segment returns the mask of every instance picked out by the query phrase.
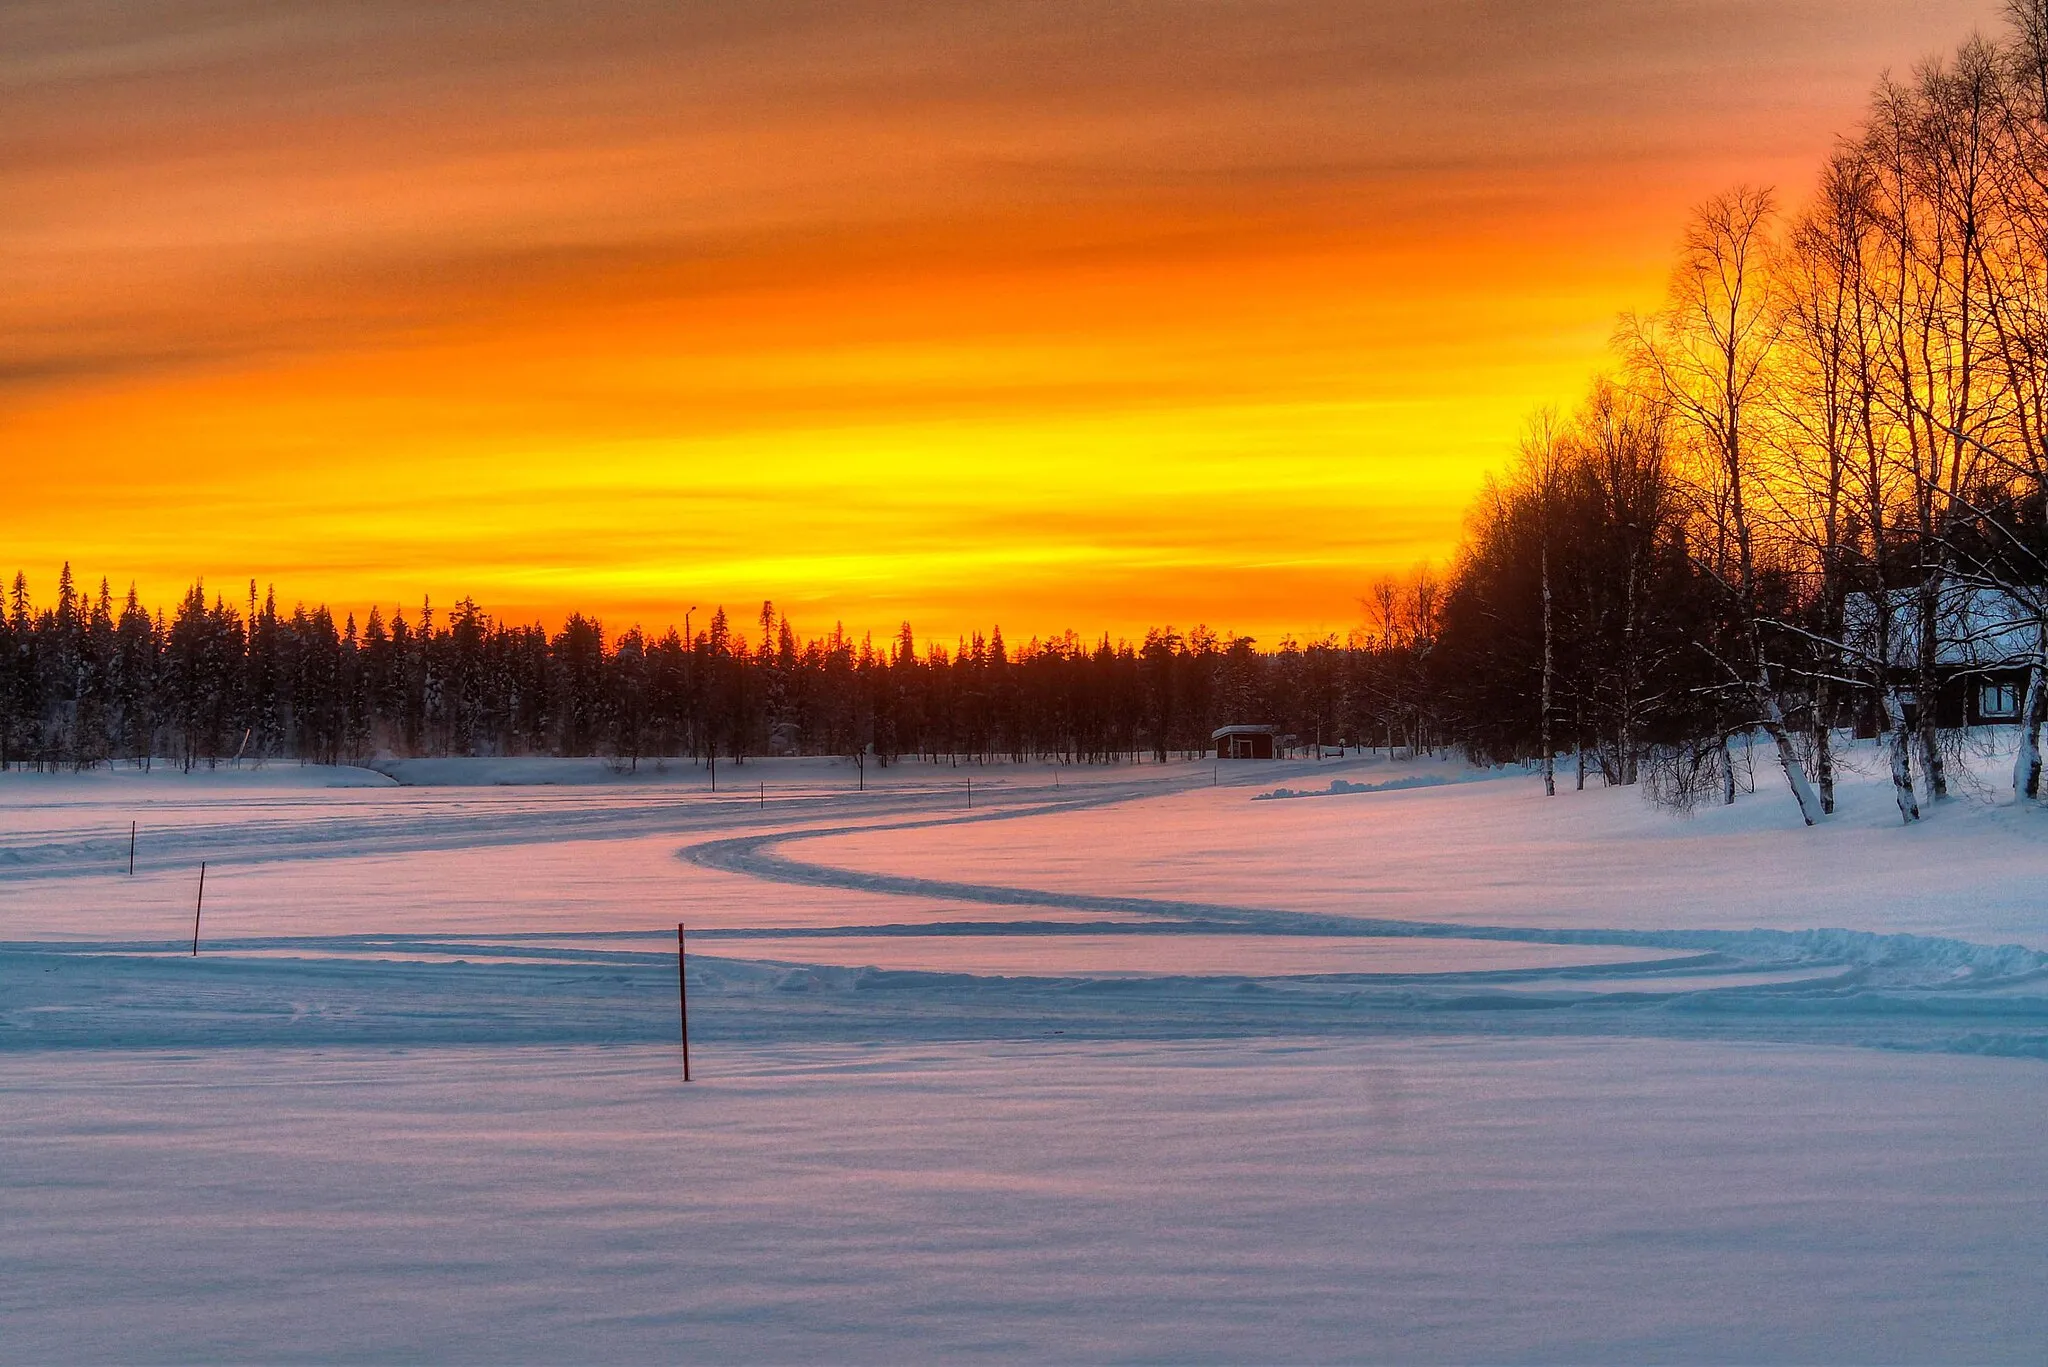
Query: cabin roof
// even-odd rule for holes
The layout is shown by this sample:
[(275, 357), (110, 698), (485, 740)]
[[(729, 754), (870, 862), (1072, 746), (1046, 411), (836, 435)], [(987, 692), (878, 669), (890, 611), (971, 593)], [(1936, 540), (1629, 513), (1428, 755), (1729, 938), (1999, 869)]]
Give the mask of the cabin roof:
[[(2009, 591), (1965, 584), (1950, 584), (1939, 595), (1935, 628), (1936, 664), (1947, 666), (1986, 667), (2023, 663), (2034, 658), (2039, 644), (2039, 587)], [(1918, 661), (1920, 626), (1917, 589), (1892, 589), (1886, 596), (1890, 615), (1889, 665), (1909, 668)], [(1847, 645), (1866, 654), (1875, 653), (1878, 622), (1876, 595), (1857, 593), (1845, 600)]]

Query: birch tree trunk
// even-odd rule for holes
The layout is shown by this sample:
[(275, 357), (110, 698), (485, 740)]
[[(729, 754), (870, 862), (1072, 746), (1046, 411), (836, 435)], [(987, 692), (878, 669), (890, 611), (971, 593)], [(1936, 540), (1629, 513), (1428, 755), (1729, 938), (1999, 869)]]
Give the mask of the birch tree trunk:
[(2042, 763), (2039, 739), (2041, 725), (2043, 664), (2038, 657), (2030, 666), (2027, 685), (2019, 717), (2019, 736), (2014, 771), (2015, 800), (2034, 800), (2039, 797)]
[(1782, 711), (1775, 695), (1769, 692), (1767, 683), (1760, 682), (1755, 688), (1763, 705), (1763, 726), (1774, 743), (1779, 763), (1806, 825), (1816, 825), (1821, 814), (1819, 804), (1802, 766), (1790, 731), (1785, 724)]
[[(1817, 718), (1812, 730), (1818, 797), (1822, 812), (1832, 814), (1835, 809), (1835, 777), (1831, 730), (1824, 712), (1817, 707)], [(1824, 705), (1827, 700), (1827, 694), (1823, 691), (1818, 702)]]
[(1918, 626), (1916, 686), (1918, 694), (1916, 729), (1930, 800), (1940, 801), (1948, 797), (1944, 762), (1941, 756), (1936, 716), (1939, 697), (1939, 679), (1937, 657), (1939, 623), (1938, 608), (1941, 579), (1937, 571), (1930, 571), (1925, 576), (1917, 596)]
[(1886, 687), (1879, 689), (1886, 720), (1885, 737), (1895, 798), (1903, 823), (1910, 824), (1920, 819), (1920, 812), (1910, 773), (1910, 754), (1911, 740), (1902, 703), (1895, 688)]
[(1547, 473), (1546, 483), (1540, 494), (1543, 499), (1540, 558), (1543, 648), (1541, 690), (1540, 738), (1545, 795), (1555, 797), (1554, 750), (1552, 723), (1554, 673), (1553, 658), (1553, 615), (1550, 571)]

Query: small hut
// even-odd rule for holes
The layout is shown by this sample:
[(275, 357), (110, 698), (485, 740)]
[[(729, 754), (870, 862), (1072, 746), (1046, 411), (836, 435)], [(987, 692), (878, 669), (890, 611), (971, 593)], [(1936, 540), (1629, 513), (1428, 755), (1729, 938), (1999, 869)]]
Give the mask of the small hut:
[(1275, 755), (1276, 728), (1268, 725), (1228, 725), (1213, 730), (1211, 739), (1218, 759), (1272, 759)]

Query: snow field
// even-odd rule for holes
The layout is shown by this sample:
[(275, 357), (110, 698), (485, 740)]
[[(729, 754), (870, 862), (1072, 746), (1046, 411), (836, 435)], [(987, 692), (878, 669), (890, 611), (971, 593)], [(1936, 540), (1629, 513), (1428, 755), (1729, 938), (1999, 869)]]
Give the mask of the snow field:
[(1415, 1040), (1344, 1044), (1282, 1037), (1228, 1045), (1031, 1044), (701, 1050), (702, 1082), (680, 1086), (673, 1050), (564, 1048), (317, 1053), (283, 1050), (14, 1055), (0, 1076), (0, 1312), (9, 1360), (772, 1360), (2033, 1361), (2048, 1335), (2048, 1307), (2038, 1294), (2048, 1210), (2035, 1162), (2047, 1074), (2036, 1065), (1824, 1050), (1633, 1042)]
[[(1370, 760), (1339, 765), (1181, 766), (977, 777), (976, 810), (949, 781), (848, 793), (795, 766), (767, 804), (660, 781), (498, 787), (499, 762), (412, 774), (464, 786), (325, 789), (329, 775), (0, 777), (0, 1360), (441, 1359), (2036, 1360), (2048, 1334), (2038, 1128), (2048, 1086), (2048, 899), (2040, 813), (1965, 797), (1901, 832), (1873, 776), (1846, 776), (1842, 817), (1808, 833), (1774, 790), (1682, 821), (1618, 790), (1543, 798), (1530, 778)], [(673, 923), (692, 926), (689, 984), (700, 1083), (677, 1078)], [(1257, 792), (1443, 777), (1459, 783), (1253, 802)], [(201, 956), (186, 954), (199, 859), (209, 860)], [(137, 877), (118, 873), (135, 810), (146, 824)]]

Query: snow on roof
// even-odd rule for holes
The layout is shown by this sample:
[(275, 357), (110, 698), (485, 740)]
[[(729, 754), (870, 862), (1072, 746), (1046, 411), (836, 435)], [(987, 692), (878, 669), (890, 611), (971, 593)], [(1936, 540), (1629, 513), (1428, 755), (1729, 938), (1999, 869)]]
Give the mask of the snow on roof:
[(1276, 733), (1277, 727), (1270, 725), (1235, 724), (1216, 728), (1211, 735), (1212, 740), (1238, 735), (1271, 735)]
[[(2024, 588), (2011, 591), (1954, 583), (1941, 590), (1935, 619), (1937, 665), (1985, 667), (2025, 663), (2037, 657), (2043, 588)], [(1918, 662), (1920, 626), (1917, 589), (1902, 589), (1889, 592), (1891, 664), (1906, 667)], [(1846, 643), (1865, 654), (1875, 653), (1877, 620), (1874, 595), (1856, 593), (1846, 599)]]

